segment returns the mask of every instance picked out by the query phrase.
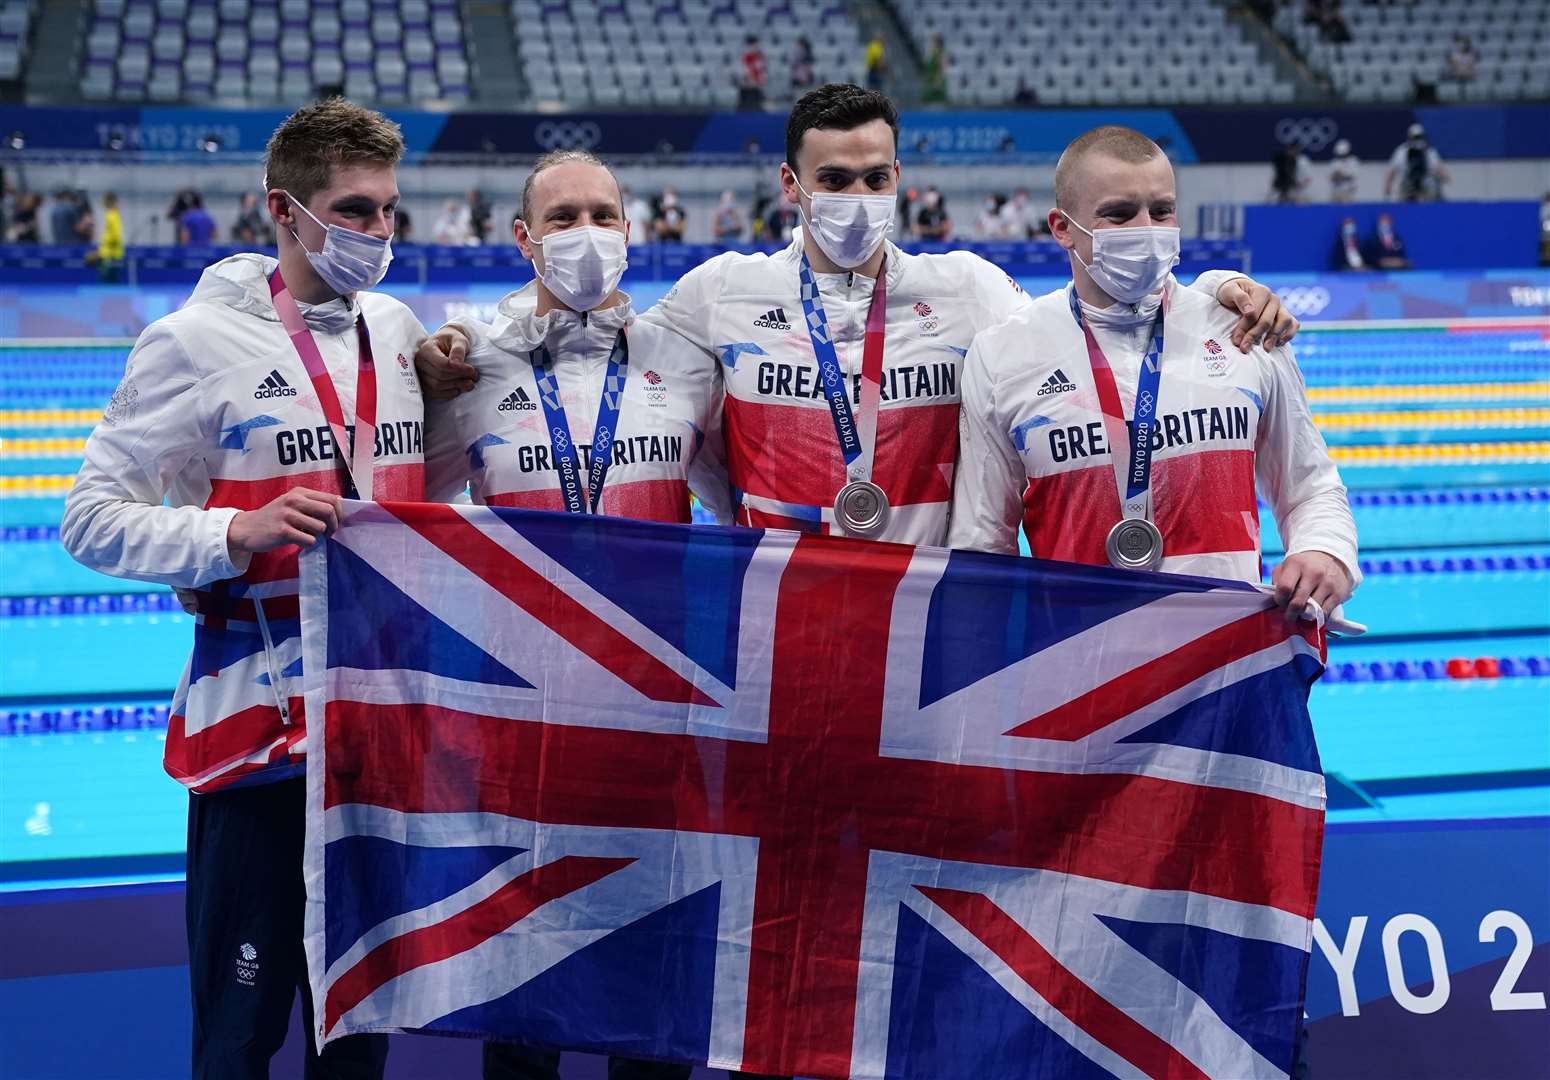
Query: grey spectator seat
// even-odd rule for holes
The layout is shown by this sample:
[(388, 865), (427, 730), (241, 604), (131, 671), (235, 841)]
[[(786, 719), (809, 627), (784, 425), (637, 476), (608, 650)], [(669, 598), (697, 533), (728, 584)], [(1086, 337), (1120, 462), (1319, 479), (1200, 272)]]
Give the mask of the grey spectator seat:
[[(91, 7), (85, 35), (80, 82), (82, 93), (93, 100), (217, 101), (230, 105), (292, 103), (309, 98), (323, 85), (343, 85), (347, 95), (366, 101), (380, 100), (403, 104), (444, 99), (463, 101), (469, 96), (469, 70), (458, 4), (445, 0), (98, 0)], [(0, 0), (0, 79), (14, 40), (25, 41), (25, 34), (7, 31), (36, 0)]]

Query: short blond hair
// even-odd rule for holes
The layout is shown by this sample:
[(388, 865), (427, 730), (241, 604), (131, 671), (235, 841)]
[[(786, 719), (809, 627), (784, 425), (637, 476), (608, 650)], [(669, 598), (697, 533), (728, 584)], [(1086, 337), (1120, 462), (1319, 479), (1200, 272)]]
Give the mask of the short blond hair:
[(338, 97), (298, 109), (278, 127), (267, 144), (265, 159), (265, 185), (267, 190), (283, 190), (304, 204), (330, 184), (335, 165), (377, 164), (392, 167), (400, 163), (406, 147), (399, 125), (382, 114)]
[(622, 208), (622, 187), (612, 169), (603, 159), (588, 151), (580, 149), (560, 149), (549, 152), (537, 160), (523, 185), (520, 216), (524, 223), (531, 225), (530, 210), (533, 183), (537, 176), (554, 167), (572, 162), (593, 165), (604, 169), (614, 181), (621, 194), (621, 210)]
[(1063, 211), (1071, 212), (1077, 204), (1077, 165), (1092, 154), (1102, 154), (1130, 164), (1139, 164), (1163, 154), (1161, 147), (1153, 140), (1132, 128), (1116, 125), (1105, 125), (1088, 131), (1069, 144), (1057, 163), (1055, 174), (1055, 205)]

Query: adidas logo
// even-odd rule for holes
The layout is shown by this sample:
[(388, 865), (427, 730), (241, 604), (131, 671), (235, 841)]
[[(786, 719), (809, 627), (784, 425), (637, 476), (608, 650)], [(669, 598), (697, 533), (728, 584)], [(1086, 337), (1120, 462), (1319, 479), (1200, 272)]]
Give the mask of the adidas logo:
[(538, 407), (532, 402), (522, 388), (518, 387), (511, 392), (497, 407), (498, 411), (534, 410)]
[(255, 399), (268, 399), (272, 398), (296, 396), (298, 391), (291, 387), (277, 370), (272, 370), (270, 374), (261, 382), (253, 395)]
[(777, 308), (769, 311), (754, 320), (753, 324), (754, 328), (761, 328), (777, 330), (790, 330), (792, 327), (783, 308)]
[(1069, 381), (1062, 370), (1057, 368), (1053, 374), (1043, 383), (1037, 392), (1037, 396), (1045, 396), (1053, 394), (1073, 391), (1078, 388)]

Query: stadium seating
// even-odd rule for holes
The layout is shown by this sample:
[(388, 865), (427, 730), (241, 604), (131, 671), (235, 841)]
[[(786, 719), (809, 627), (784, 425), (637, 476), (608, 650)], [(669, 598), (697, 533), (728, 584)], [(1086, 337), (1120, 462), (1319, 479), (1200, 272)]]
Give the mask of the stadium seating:
[(28, 50), (29, 33), (35, 19), (36, 3), (29, 0), (0, 0), (0, 83), (17, 79), (21, 77)]
[[(1413, 0), (1409, 3), (1385, 5), (1347, 4), (1342, 9), (1353, 40), (1343, 45), (1324, 42), (1317, 27), (1303, 21), (1300, 7), (1283, 7), (1275, 21), (1276, 29), (1299, 51), (1314, 71), (1328, 79), (1335, 93), (1356, 102), (1408, 101), (1414, 96), (1416, 79), (1435, 84), (1439, 101), (1496, 101), (1550, 98), (1550, 5), (1541, 0), (1479, 0), (1463, 5), (1454, 0)], [(1474, 78), (1464, 83), (1447, 78), (1447, 61), (1457, 35), (1469, 36), (1479, 57)]]
[(861, 80), (865, 62), (858, 27), (841, 0), (675, 0), (670, 5), (659, 0), (512, 0), (511, 11), (518, 53), (533, 99), (539, 103), (557, 102), (566, 105), (735, 107), (742, 59), (748, 36), (756, 36), (767, 60), (766, 99), (777, 102), (791, 99), (790, 67), (797, 40), (805, 36), (813, 47), (816, 82)]
[(294, 104), (324, 86), (337, 86), (354, 99), (392, 105), (435, 101), (462, 102), (469, 97), (469, 69), (458, 3), (453, 0), (97, 0), (85, 40), (81, 87), (84, 96), (99, 100), (216, 102), (225, 105)]
[(1192, 0), (1163, 0), (1140, 6), (1125, 0), (1058, 0), (1034, 6), (1012, 0), (958, 0), (949, 6), (929, 0), (895, 0), (895, 7), (923, 57), (929, 53), (933, 33), (942, 35), (947, 58), (947, 100), (954, 105), (1001, 106), (1012, 102), (1021, 82), (1039, 105), (1231, 104), (1292, 101), (1295, 87), (1276, 76), (1261, 59), (1255, 45), (1219, 6)]

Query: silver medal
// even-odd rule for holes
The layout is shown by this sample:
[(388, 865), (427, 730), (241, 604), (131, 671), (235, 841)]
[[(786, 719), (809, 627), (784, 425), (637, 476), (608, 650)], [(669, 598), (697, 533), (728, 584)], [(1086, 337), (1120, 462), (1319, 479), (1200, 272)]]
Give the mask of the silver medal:
[(839, 492), (834, 505), (835, 522), (845, 534), (858, 537), (869, 537), (881, 532), (886, 526), (889, 515), (889, 505), (886, 495), (879, 486), (868, 481), (857, 480), (846, 484)]
[(1157, 570), (1163, 558), (1163, 540), (1160, 532), (1152, 522), (1144, 518), (1127, 518), (1114, 526), (1106, 538), (1106, 552), (1111, 565), (1121, 569), (1138, 570)]

